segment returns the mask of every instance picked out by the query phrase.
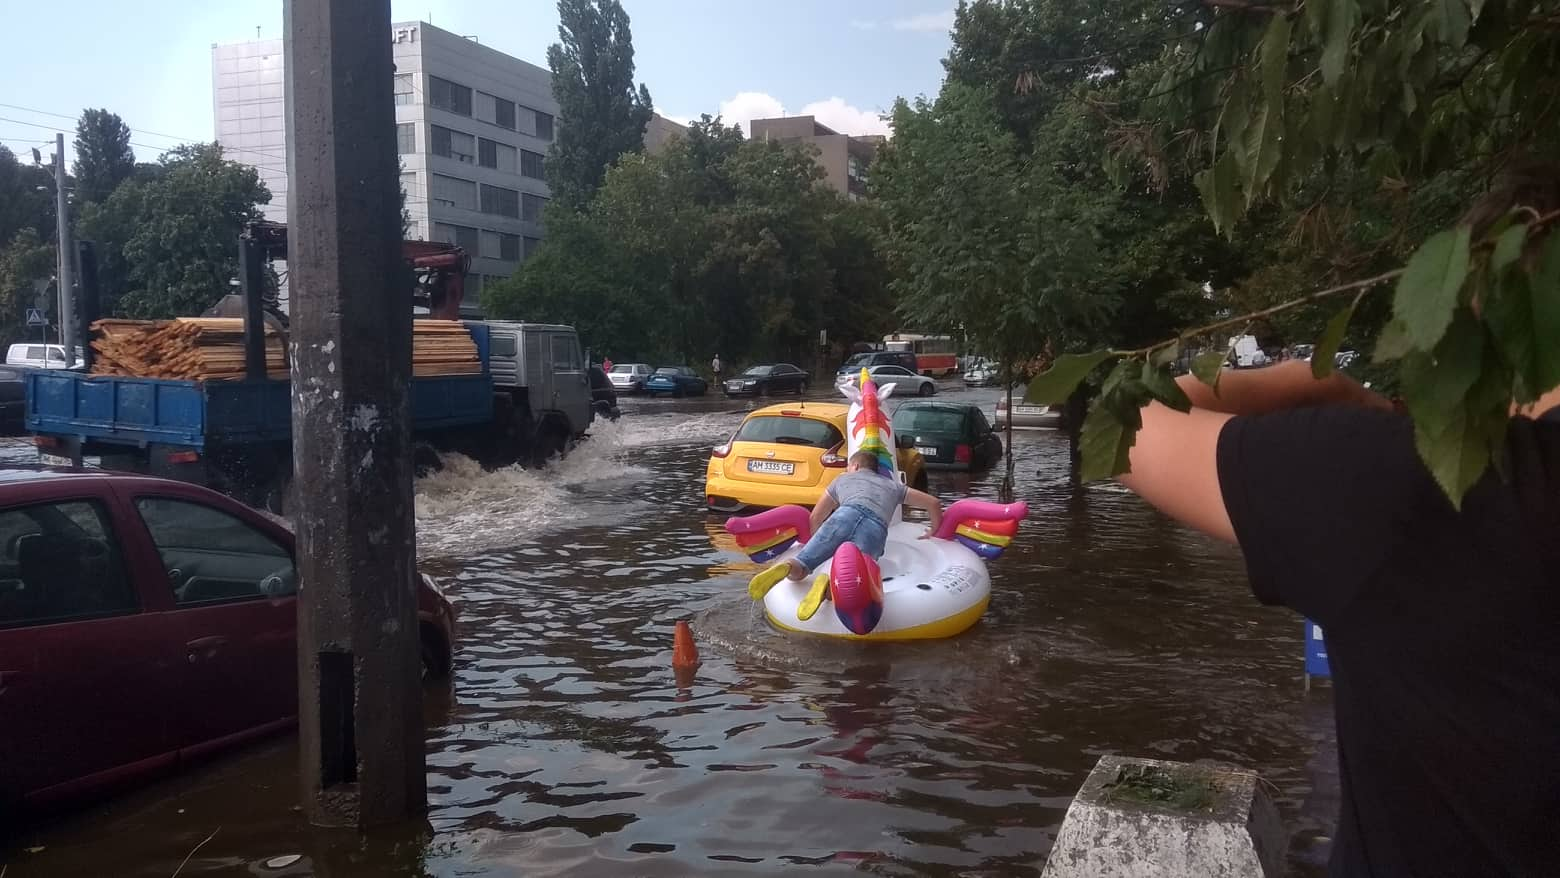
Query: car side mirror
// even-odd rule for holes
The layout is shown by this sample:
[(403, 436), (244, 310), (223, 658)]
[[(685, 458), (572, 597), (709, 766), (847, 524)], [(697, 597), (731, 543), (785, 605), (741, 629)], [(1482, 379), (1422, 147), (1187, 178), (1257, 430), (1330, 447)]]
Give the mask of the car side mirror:
[(896, 434), (895, 439), (896, 448), (901, 449), (910, 449), (914, 447), (914, 441), (913, 437)]

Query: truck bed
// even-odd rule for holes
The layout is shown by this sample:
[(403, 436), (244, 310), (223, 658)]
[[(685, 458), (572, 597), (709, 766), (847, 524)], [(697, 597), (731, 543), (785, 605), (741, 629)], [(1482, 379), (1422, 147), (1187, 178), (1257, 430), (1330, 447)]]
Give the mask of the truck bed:
[[(26, 372), (26, 429), (33, 434), (140, 447), (155, 443), (202, 449), (209, 443), (237, 444), (291, 440), (290, 381), (236, 381), (202, 382), (91, 375), (68, 371), (38, 370)], [(491, 377), (485, 374), (412, 378), (410, 389), (413, 433), (486, 423), (493, 417), (493, 386)]]

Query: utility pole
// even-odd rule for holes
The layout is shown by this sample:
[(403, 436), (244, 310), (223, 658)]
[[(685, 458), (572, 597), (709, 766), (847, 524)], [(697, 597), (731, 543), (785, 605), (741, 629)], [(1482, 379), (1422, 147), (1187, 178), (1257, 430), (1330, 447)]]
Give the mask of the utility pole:
[(63, 133), (57, 133), (54, 161), (54, 176), (56, 184), (56, 198), (58, 257), (58, 313), (60, 341), (63, 349), (67, 369), (75, 364), (74, 275), (74, 264), (75, 252), (71, 244), (66, 180)]
[(300, 765), (305, 810), (312, 823), (365, 828), (417, 818), (427, 809), (416, 594), (409, 401), (412, 277), (402, 262), (389, 0), (286, 0), (284, 7), (288, 144), (293, 464), (300, 587), (298, 642)]

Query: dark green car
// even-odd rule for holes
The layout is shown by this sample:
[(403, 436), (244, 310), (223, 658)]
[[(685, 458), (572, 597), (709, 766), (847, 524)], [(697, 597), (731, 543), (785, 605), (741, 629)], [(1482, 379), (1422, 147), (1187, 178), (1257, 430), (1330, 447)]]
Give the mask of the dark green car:
[(896, 442), (915, 447), (920, 453), (927, 468), (962, 470), (972, 470), (990, 467), (1000, 460), (1003, 452), (1002, 443), (979, 406), (963, 403), (920, 401), (908, 401), (901, 404), (893, 415), (892, 424)]

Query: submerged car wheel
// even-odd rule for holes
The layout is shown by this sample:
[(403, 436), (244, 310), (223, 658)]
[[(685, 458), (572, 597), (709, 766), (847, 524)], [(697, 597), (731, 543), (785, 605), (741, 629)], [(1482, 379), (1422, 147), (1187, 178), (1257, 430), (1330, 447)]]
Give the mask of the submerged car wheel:
[(934, 383), (929, 381), (921, 384), (917, 395), (924, 397), (929, 397), (935, 393), (935, 387)]

